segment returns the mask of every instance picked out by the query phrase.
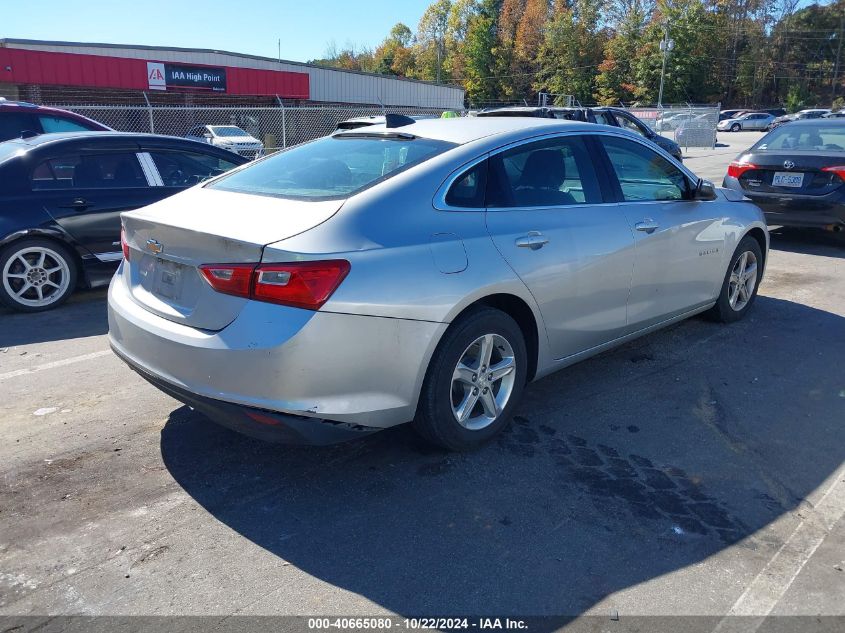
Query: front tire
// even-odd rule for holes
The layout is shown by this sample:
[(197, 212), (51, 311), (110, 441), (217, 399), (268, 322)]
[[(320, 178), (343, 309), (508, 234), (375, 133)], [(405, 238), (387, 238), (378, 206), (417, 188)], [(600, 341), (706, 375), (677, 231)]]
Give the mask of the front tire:
[(37, 312), (55, 308), (66, 300), (76, 287), (78, 272), (75, 260), (67, 248), (53, 241), (37, 238), (31, 238), (15, 242), (0, 250), (0, 303), (14, 310), (22, 312)]
[(737, 132), (741, 130), (741, 125), (737, 123), (731, 125), (730, 130), (732, 132)]
[(756, 299), (762, 268), (763, 257), (761, 248), (757, 240), (747, 235), (740, 242), (732, 258), (723, 282), (718, 300), (708, 313), (709, 317), (718, 322), (727, 323), (738, 321), (743, 318), (750, 309)]
[(475, 449), (488, 441), (506, 427), (522, 395), (527, 377), (527, 353), (524, 337), (518, 324), (508, 315), (494, 308), (478, 307), (465, 314), (448, 329), (433, 356), (423, 386), (417, 412), (413, 425), (417, 432), (430, 442), (452, 451), (463, 451)]

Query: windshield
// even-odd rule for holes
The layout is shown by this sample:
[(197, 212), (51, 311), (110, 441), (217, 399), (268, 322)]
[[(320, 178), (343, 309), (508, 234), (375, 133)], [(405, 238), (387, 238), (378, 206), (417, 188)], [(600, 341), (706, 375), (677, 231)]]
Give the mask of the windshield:
[(352, 132), (332, 137), (327, 137), (280, 152), (212, 183), (208, 187), (223, 190), (296, 199), (317, 200), (346, 198), (413, 165), (420, 163), (456, 145), (443, 141), (395, 136), (386, 138)]
[(210, 126), (209, 128), (216, 136), (227, 137), (245, 137), (250, 135), (243, 130), (235, 126)]
[(776, 128), (765, 137), (752, 149), (767, 150), (778, 150), (845, 151), (845, 126), (837, 125), (811, 125), (791, 124)]

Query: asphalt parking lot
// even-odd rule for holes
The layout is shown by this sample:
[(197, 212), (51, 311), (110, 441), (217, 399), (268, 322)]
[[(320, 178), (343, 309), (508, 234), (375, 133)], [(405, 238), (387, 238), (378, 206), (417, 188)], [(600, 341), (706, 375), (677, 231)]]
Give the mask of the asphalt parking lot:
[[(80, 293), (61, 309), (33, 316), (0, 312), (0, 472), (0, 615), (351, 614), (441, 615), (446, 614), (714, 616), (735, 615), (845, 615), (845, 288), (845, 240), (834, 234), (774, 230), (767, 273), (751, 318), (729, 327), (694, 318), (531, 384), (511, 431), (477, 453), (454, 455), (432, 450), (405, 427), (327, 449), (264, 444), (216, 426), (141, 380), (108, 351), (104, 291)], [(760, 136), (756, 133), (720, 134), (721, 148), (689, 151), (688, 166), (719, 184), (729, 159)]]

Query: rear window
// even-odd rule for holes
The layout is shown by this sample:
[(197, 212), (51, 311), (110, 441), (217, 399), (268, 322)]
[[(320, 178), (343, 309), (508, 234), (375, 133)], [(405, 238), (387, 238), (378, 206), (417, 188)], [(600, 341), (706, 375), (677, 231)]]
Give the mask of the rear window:
[(218, 180), (208, 186), (214, 189), (295, 199), (314, 200), (341, 199), (352, 195), (455, 146), (450, 143), (431, 139), (396, 137), (381, 137), (350, 134), (346, 136), (327, 137), (283, 151)]
[(832, 124), (828, 125), (802, 125), (788, 124), (776, 128), (767, 135), (752, 149), (769, 150), (845, 151), (845, 126)]

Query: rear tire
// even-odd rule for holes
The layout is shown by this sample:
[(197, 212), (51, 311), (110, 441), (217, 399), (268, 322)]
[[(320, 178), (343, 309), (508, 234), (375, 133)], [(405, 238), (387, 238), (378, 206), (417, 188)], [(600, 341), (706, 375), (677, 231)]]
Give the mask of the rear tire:
[(708, 312), (707, 316), (718, 322), (727, 323), (738, 321), (743, 318), (750, 309), (756, 299), (762, 268), (763, 258), (761, 248), (757, 240), (750, 236), (746, 236), (741, 240), (730, 261), (717, 302)]
[(412, 424), (416, 431), (429, 442), (452, 451), (465, 451), (477, 448), (491, 439), (506, 427), (522, 395), (527, 376), (527, 352), (522, 330), (508, 314), (492, 308), (480, 307), (471, 310), (450, 326), (440, 343), (430, 363), (422, 389), (416, 416)]
[(55, 308), (66, 300), (76, 287), (78, 272), (76, 261), (69, 249), (54, 241), (38, 238), (28, 238), (11, 243), (0, 251), (0, 303), (14, 310), (22, 312), (37, 312)]

